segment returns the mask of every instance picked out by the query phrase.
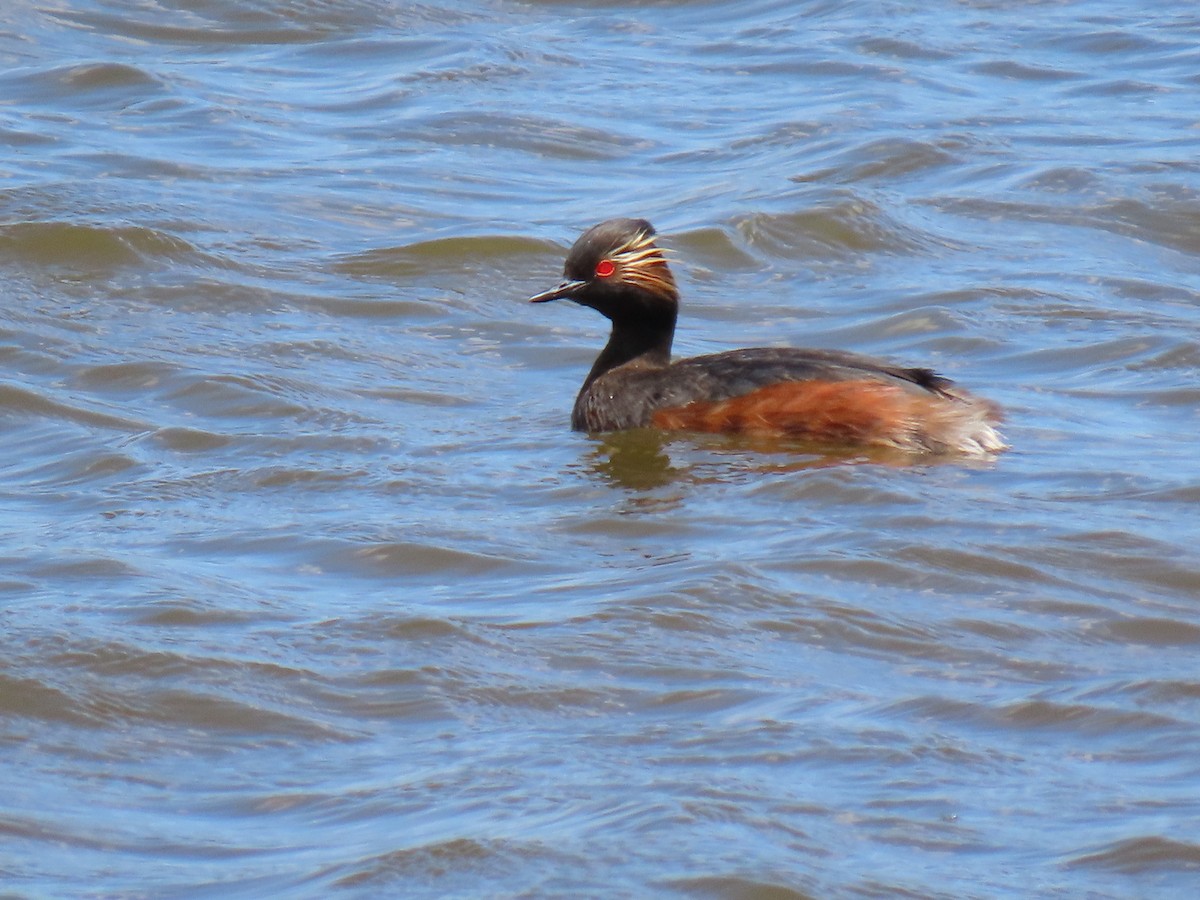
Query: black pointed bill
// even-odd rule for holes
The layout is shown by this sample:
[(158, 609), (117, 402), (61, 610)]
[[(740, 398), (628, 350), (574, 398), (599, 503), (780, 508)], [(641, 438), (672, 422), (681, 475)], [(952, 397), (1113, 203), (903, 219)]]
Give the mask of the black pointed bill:
[(579, 280), (565, 281), (556, 287), (531, 297), (528, 302), (535, 303), (541, 303), (563, 298), (573, 299), (573, 295), (585, 286), (588, 282)]

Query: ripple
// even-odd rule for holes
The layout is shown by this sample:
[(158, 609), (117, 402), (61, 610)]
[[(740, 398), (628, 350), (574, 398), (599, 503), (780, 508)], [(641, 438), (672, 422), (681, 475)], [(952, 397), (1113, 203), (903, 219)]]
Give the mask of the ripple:
[(604, 162), (622, 158), (631, 152), (653, 149), (652, 141), (615, 130), (611, 131), (572, 121), (550, 119), (531, 114), (476, 112), (471, 113), (451, 112), (431, 116), (419, 123), (414, 130), (414, 136), (436, 146), (469, 146), (520, 150), (543, 158), (576, 161)]
[(707, 271), (716, 270), (726, 274), (741, 270), (754, 270), (760, 267), (758, 261), (740, 245), (726, 228), (706, 227), (677, 232), (668, 236), (669, 243), (686, 251), (691, 258), (689, 268), (695, 274), (698, 265), (703, 265)]
[(322, 870), (317, 877), (333, 879), (329, 883), (338, 889), (371, 887), (396, 886), (417, 881), (423, 884), (437, 884), (442, 891), (456, 892), (455, 886), (469, 889), (468, 885), (478, 885), (478, 879), (524, 871), (538, 862), (547, 863), (553, 855), (541, 844), (529, 844), (508, 840), (479, 841), (467, 838), (455, 838), (425, 844), (360, 859)]
[[(167, 398), (181, 407), (206, 418), (221, 419), (283, 419), (300, 417), (307, 412), (308, 406), (289, 398), (280, 388), (281, 380), (264, 377), (221, 375), (202, 375), (189, 378), (180, 386), (167, 392)], [(305, 384), (298, 387), (301, 392), (307, 392), (312, 386)]]
[(392, 248), (373, 250), (343, 258), (335, 264), (335, 270), (352, 275), (391, 278), (400, 278), (443, 272), (461, 272), (465, 264), (474, 269), (486, 269), (508, 264), (518, 267), (529, 264), (529, 260), (545, 254), (547, 243), (524, 238), (503, 236), (479, 236), (475, 237), (453, 237), (423, 241)]
[(88, 704), (93, 713), (106, 720), (113, 719), (162, 722), (173, 728), (179, 727), (198, 730), (210, 735), (225, 733), (250, 735), (255, 743), (281, 737), (340, 741), (354, 739), (352, 734), (325, 724), (310, 716), (273, 709), (268, 704), (234, 699), (224, 692), (207, 693), (195, 690), (160, 690), (143, 693), (138, 699), (113, 697), (95, 698)]
[(483, 553), (468, 551), (429, 543), (392, 541), (378, 543), (368, 547), (347, 545), (343, 551), (326, 555), (322, 566), (336, 570), (349, 570), (368, 577), (428, 576), (456, 574), (474, 576), (502, 572), (513, 567), (514, 561)]
[(160, 601), (145, 605), (130, 613), (135, 621), (151, 627), (178, 628), (194, 628), (200, 630), (238, 625), (258, 620), (261, 616), (255, 613), (216, 606), (210, 602), (193, 597), (183, 597)]
[(95, 64), (84, 64), (53, 72), (55, 77), (71, 87), (85, 90), (109, 88), (115, 86), (145, 85), (156, 84), (156, 80), (141, 69), (121, 63), (97, 63)]
[(1186, 44), (1181, 44), (1156, 38), (1148, 34), (1130, 30), (1110, 29), (1091, 30), (1080, 33), (1069, 33), (1057, 35), (1053, 42), (1053, 46), (1079, 53), (1095, 55), (1106, 58), (1118, 55), (1127, 57), (1132, 55), (1143, 56), (1173, 52), (1179, 49), (1192, 49)]
[(206, 452), (229, 446), (233, 441), (232, 437), (195, 428), (179, 427), (164, 427), (156, 430), (153, 435), (154, 439), (168, 449), (178, 452)]
[(1162, 196), (1154, 203), (1133, 199), (1121, 199), (1091, 207), (1071, 208), (1024, 202), (975, 199), (941, 199), (933, 202), (944, 211), (979, 218), (1046, 223), (1089, 228), (1192, 253), (1200, 253), (1200, 202), (1189, 196), (1174, 196)]
[[(1141, 618), (1119, 620), (1107, 623), (1106, 629), (1114, 640), (1156, 646), (1186, 646), (1200, 644), (1200, 626), (1173, 619)], [(1196, 574), (1196, 584), (1200, 587), (1200, 573)]]
[(990, 728), (998, 725), (1005, 729), (1055, 732), (1059, 731), (1077, 735), (1118, 737), (1131, 732), (1169, 732), (1177, 730), (1182, 723), (1178, 720), (1165, 715), (1079, 703), (1062, 703), (1039, 698), (1015, 701), (997, 706), (982, 706), (938, 695), (904, 700), (884, 707), (882, 711), (894, 715), (929, 717), (949, 723), (955, 721), (972, 723), (977, 727)]
[(1120, 98), (1127, 97), (1137, 97), (1163, 93), (1170, 90), (1160, 85), (1147, 83), (1129, 79), (1113, 79), (1090, 84), (1082, 85), (1073, 89), (1067, 93), (1071, 95), (1085, 95)]
[(815, 900), (821, 893), (810, 893), (798, 888), (794, 885), (744, 876), (704, 876), (669, 879), (664, 882), (665, 886), (690, 896), (720, 900), (739, 900), (743, 898), (757, 898), (761, 900)]
[(48, 13), (66, 23), (90, 31), (106, 34), (118, 34), (138, 40), (166, 46), (181, 45), (194, 46), (281, 45), (314, 43), (344, 33), (352, 33), (364, 27), (363, 15), (374, 14), (381, 25), (390, 20), (370, 2), (354, 2), (346, 9), (319, 0), (304, 5), (303, 12), (286, 9), (271, 10), (255, 2), (223, 15), (206, 15), (202, 9), (182, 16), (163, 11), (155, 22), (155, 7), (148, 7), (146, 13), (136, 18), (88, 10), (55, 10)]
[(847, 257), (875, 253), (897, 254), (914, 252), (923, 246), (940, 242), (933, 238), (896, 223), (877, 205), (851, 194), (841, 194), (828, 201), (792, 213), (755, 213), (735, 220), (736, 230), (748, 246), (768, 256), (785, 259), (827, 258), (831, 253)]
[(62, 222), (24, 222), (0, 226), (0, 255), (13, 263), (42, 267), (56, 267), (74, 270), (107, 270), (150, 263), (156, 260), (176, 260), (194, 253), (194, 248), (184, 240), (161, 231), (141, 226), (104, 226)]
[(180, 366), (162, 361), (124, 361), (83, 366), (74, 373), (72, 383), (78, 387), (110, 393), (125, 394), (141, 394), (147, 390), (158, 388), (178, 376), (183, 370)]
[(1010, 704), (998, 711), (1004, 721), (1021, 728), (1046, 729), (1064, 729), (1079, 733), (1120, 735), (1128, 731), (1154, 731), (1174, 728), (1181, 724), (1178, 720), (1159, 714), (1099, 707), (1088, 704), (1066, 704), (1040, 699), (1034, 699)]
[(962, 163), (960, 157), (949, 149), (953, 147), (952, 142), (942, 142), (945, 146), (933, 142), (889, 137), (857, 145), (832, 156), (826, 165), (800, 176), (792, 176), (791, 181), (802, 183), (830, 181), (840, 183), (879, 181), (894, 182), (907, 176)]
[(1126, 874), (1136, 874), (1167, 870), (1176, 870), (1200, 872), (1200, 844), (1186, 842), (1155, 835), (1136, 838), (1130, 838), (1116, 842), (1100, 850), (1075, 857), (1067, 862), (1069, 866), (1094, 868)]
[(94, 107), (125, 107), (166, 93), (166, 85), (144, 69), (124, 63), (110, 62), (76, 64), (31, 72), (18, 70), (17, 74), (10, 73), (0, 77), (0, 83), (6, 86), (7, 93), (18, 96), (27, 101), (34, 101), (56, 106), (85, 104)]
[(1084, 73), (1051, 66), (1029, 64), (1012, 60), (996, 60), (974, 66), (974, 72), (1004, 79), (1038, 82), (1072, 80), (1084, 77)]
[(6, 716), (33, 718), (42, 721), (59, 721), (87, 727), (94, 724), (91, 718), (73, 705), (69, 696), (66, 692), (32, 678), (14, 677), (0, 673), (0, 708)]
[(953, 54), (935, 48), (911, 41), (889, 36), (871, 37), (861, 42), (860, 48), (863, 52), (905, 60), (922, 60), (939, 61), (953, 59)]
[(1025, 189), (1040, 191), (1053, 194), (1066, 194), (1077, 193), (1097, 189), (1102, 183), (1101, 177), (1092, 170), (1074, 166), (1055, 166), (1041, 171), (1024, 179), (1021, 186)]

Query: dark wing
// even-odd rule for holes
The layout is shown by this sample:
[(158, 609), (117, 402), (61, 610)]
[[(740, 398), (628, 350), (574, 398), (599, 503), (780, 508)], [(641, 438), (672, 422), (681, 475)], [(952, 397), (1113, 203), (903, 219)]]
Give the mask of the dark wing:
[(696, 401), (718, 401), (747, 394), (765, 386), (784, 382), (861, 380), (865, 378), (902, 385), (945, 397), (954, 396), (952, 382), (929, 369), (899, 367), (862, 355), (838, 351), (785, 348), (757, 348), (731, 351), (685, 359), (670, 365), (656, 380), (663, 393), (658, 403), (668, 406), (679, 406)]

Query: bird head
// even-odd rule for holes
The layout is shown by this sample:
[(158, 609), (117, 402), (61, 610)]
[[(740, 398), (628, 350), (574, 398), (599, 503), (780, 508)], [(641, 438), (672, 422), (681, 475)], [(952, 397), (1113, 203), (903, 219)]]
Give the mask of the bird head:
[(564, 265), (564, 281), (556, 287), (531, 297), (530, 302), (539, 303), (557, 299), (568, 299), (597, 310), (611, 319), (619, 318), (626, 314), (668, 309), (673, 317), (678, 304), (677, 288), (664, 252), (654, 241), (655, 229), (646, 220), (621, 218), (609, 220), (592, 227), (582, 234), (570, 251)]

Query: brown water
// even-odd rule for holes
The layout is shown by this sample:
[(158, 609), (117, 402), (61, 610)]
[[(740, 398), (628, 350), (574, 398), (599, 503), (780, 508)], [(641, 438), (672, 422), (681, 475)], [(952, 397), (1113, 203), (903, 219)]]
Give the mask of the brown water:
[[(17, 1), (0, 8), (0, 497), (0, 891), (16, 896), (1152, 897), (1193, 897), (1200, 888), (1200, 415), (1200, 14), (1192, 3), (516, 3)], [(555, 282), (565, 249), (583, 227), (617, 214), (652, 218), (674, 250), (686, 305), (676, 348), (682, 355), (764, 343), (840, 347), (933, 367), (1007, 406), (1012, 451), (991, 464), (895, 464), (719, 438), (575, 435), (566, 427), (573, 396), (604, 337), (602, 319), (568, 304), (529, 308), (521, 299)]]

